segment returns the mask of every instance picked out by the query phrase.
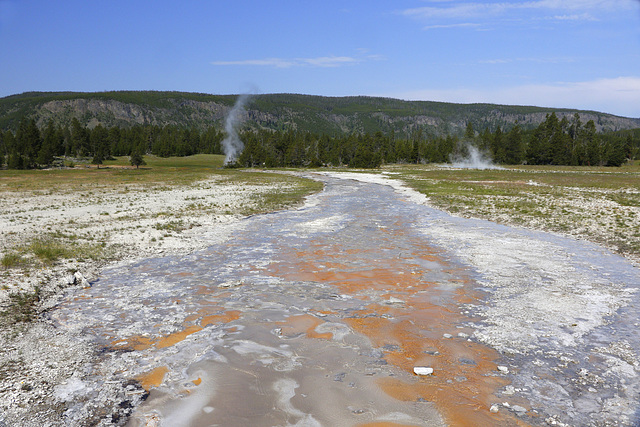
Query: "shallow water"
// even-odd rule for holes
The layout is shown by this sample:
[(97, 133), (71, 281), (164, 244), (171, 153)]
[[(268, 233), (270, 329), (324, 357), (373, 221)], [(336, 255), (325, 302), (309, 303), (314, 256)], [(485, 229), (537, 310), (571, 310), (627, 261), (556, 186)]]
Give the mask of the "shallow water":
[[(51, 318), (61, 327), (91, 335), (103, 351), (94, 365), (87, 367), (75, 393), (83, 393), (86, 406), (103, 382), (137, 380), (129, 385), (129, 393), (150, 392), (148, 400), (135, 410), (130, 425), (364, 425), (513, 425), (518, 422), (541, 424), (550, 416), (578, 425), (589, 419), (632, 421), (638, 394), (638, 339), (631, 324), (638, 321), (636, 300), (637, 270), (621, 259), (591, 245), (543, 234), (510, 229), (486, 222), (457, 219), (414, 202), (387, 186), (321, 176), (327, 190), (312, 197), (304, 209), (251, 217), (230, 241), (184, 257), (158, 258), (107, 270), (92, 287), (75, 293), (51, 313)], [(560, 325), (549, 327), (542, 318), (512, 316), (513, 307), (521, 309), (528, 303), (513, 288), (533, 295), (548, 286), (541, 299), (562, 291), (558, 298), (579, 312), (564, 314), (562, 304), (541, 306), (540, 311)], [(415, 366), (433, 367), (434, 375), (423, 377), (412, 374)], [(69, 409), (68, 418), (80, 417), (81, 403)], [(509, 405), (492, 414), (490, 406), (507, 401)], [(509, 374), (498, 371), (497, 365), (509, 365)], [(627, 406), (616, 413), (616, 402)], [(513, 331), (504, 325), (515, 319)], [(578, 282), (585, 288), (575, 293)], [(514, 411), (515, 404), (527, 410)]]

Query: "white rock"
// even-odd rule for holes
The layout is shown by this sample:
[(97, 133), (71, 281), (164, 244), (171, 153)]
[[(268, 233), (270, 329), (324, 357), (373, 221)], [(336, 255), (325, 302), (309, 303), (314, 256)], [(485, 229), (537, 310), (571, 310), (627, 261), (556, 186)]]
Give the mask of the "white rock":
[(453, 337), (451, 334), (446, 333), (442, 335), (444, 336), (442, 337), (449, 339)]
[(493, 404), (490, 408), (490, 412), (495, 413), (499, 412), (499, 405), (497, 404)]
[(394, 297), (390, 297), (388, 301), (389, 304), (402, 304), (405, 302), (402, 300)]
[(527, 411), (526, 408), (523, 407), (518, 405), (514, 405), (511, 409), (515, 412), (521, 414), (521, 413), (525, 413)]
[(79, 285), (86, 288), (90, 287), (90, 285), (86, 278), (78, 271), (77, 270), (74, 274), (75, 282), (76, 285)]
[(61, 285), (64, 286), (74, 285), (76, 281), (75, 275), (67, 275), (69, 276), (65, 276), (60, 282)]
[(506, 374), (510, 372), (509, 371), (508, 367), (504, 366), (497, 366), (497, 370), (501, 372)]
[(421, 367), (417, 366), (413, 368), (415, 374), (418, 375), (432, 375), (434, 371), (433, 368), (429, 367)]
[(506, 395), (511, 395), (515, 394), (515, 388), (512, 386), (510, 385), (505, 387), (505, 391), (503, 391), (503, 394)]
[(229, 288), (236, 287), (242, 285), (242, 283), (238, 281), (231, 281), (227, 282), (224, 282), (219, 284), (218, 287), (221, 288)]

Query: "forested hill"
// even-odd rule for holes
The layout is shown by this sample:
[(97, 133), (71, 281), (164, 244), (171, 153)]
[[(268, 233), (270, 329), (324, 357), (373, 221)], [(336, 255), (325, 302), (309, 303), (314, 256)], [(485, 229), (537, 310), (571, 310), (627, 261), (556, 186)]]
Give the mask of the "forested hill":
[[(437, 136), (450, 135), (462, 136), (469, 122), (478, 132), (486, 128), (493, 132), (498, 126), (507, 131), (517, 122), (523, 130), (536, 128), (550, 112), (556, 112), (557, 116), (571, 118), (578, 112), (583, 123), (593, 119), (598, 131), (603, 132), (640, 128), (640, 118), (627, 118), (599, 112), (526, 106), (513, 106), (486, 104), (462, 104), (422, 101), (404, 101), (395, 99), (374, 97), (327, 97), (291, 94), (252, 95), (247, 103), (242, 127), (247, 129), (295, 130), (336, 136), (354, 133), (365, 134), (380, 131), (386, 134), (394, 133), (396, 137), (408, 137), (418, 130), (427, 135)], [(32, 92), (0, 98), (0, 130), (16, 130), (22, 118), (34, 119), (40, 128), (44, 128), (51, 119), (55, 125), (69, 126), (74, 118), (90, 129), (100, 124), (106, 127), (129, 127), (137, 124), (170, 125), (203, 130), (212, 126), (220, 128), (237, 99), (236, 95), (214, 95), (178, 92), (136, 91), (90, 93), (64, 92)]]

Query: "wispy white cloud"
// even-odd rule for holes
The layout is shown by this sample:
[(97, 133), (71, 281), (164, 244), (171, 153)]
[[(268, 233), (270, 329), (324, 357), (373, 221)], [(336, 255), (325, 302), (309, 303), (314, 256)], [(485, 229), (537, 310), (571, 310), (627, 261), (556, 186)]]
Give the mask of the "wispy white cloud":
[(477, 61), (481, 64), (503, 64), (510, 63), (514, 61), (513, 59), (486, 59), (488, 60), (483, 60)]
[(263, 59), (250, 59), (246, 60), (226, 61), (213, 61), (210, 63), (214, 65), (227, 66), (266, 66), (280, 68), (288, 68), (292, 66), (296, 65), (295, 61), (278, 58), (265, 58)]
[(435, 29), (459, 28), (476, 28), (481, 27), (481, 24), (475, 23), (458, 23), (454, 24), (447, 24), (429, 25), (422, 28), (426, 30)]
[(488, 103), (514, 105), (532, 105), (545, 107), (587, 109), (629, 117), (640, 118), (640, 76), (627, 76), (614, 78), (604, 78), (590, 81), (574, 82), (559, 82), (544, 84), (523, 85), (504, 88), (482, 90), (469, 88), (416, 90), (400, 93), (383, 95), (404, 99), (415, 100), (426, 100), (463, 103)]
[(535, 1), (511, 1), (482, 3), (453, 1), (447, 2), (433, 2), (428, 6), (400, 10), (401, 15), (425, 22), (438, 22), (438, 24), (428, 25), (425, 29), (440, 28), (447, 28), (449, 24), (440, 24), (441, 21), (470, 20), (479, 20), (504, 16), (518, 12), (537, 11), (546, 19), (562, 21), (590, 21), (597, 20), (593, 14), (632, 9), (638, 6), (629, 0), (539, 0)]
[(581, 14), (560, 15), (556, 15), (545, 18), (549, 20), (562, 21), (597, 21), (598, 19), (587, 13)]
[(341, 56), (327, 56), (311, 58), (294, 58), (290, 59), (282, 58), (273, 58), (253, 59), (229, 61), (212, 61), (211, 64), (221, 66), (260, 66), (280, 68), (303, 67), (305, 66), (323, 68), (332, 68), (350, 65), (354, 65), (366, 61), (385, 59), (379, 55), (366, 55), (361, 57)]
[(549, 64), (553, 64), (572, 63), (576, 61), (576, 58), (570, 57), (519, 57), (515, 58), (499, 58), (479, 60), (478, 63), (483, 64), (496, 64), (519, 63), (530, 63)]
[(362, 61), (353, 57), (343, 56), (328, 56), (330, 57), (307, 58), (296, 59), (300, 64), (304, 64), (319, 67), (338, 67), (338, 66), (354, 64)]

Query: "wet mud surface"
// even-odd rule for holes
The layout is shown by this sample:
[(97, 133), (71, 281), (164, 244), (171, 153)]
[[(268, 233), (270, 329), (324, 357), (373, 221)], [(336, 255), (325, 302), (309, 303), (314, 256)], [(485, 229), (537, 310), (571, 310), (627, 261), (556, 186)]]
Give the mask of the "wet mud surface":
[[(134, 411), (128, 425), (376, 426), (451, 425), (635, 425), (638, 397), (637, 270), (620, 258), (580, 242), (496, 226), (486, 222), (457, 219), (423, 205), (385, 185), (321, 175), (327, 186), (302, 209), (250, 218), (231, 240), (185, 257), (159, 258), (107, 270), (90, 288), (77, 291), (48, 315), (58, 327), (90, 337), (102, 349), (99, 358), (79, 377), (60, 387), (59, 399), (75, 402), (66, 413), (68, 421), (81, 420), (104, 384), (123, 383), (129, 395), (149, 395)], [(431, 375), (415, 375), (414, 367), (433, 368)]]

